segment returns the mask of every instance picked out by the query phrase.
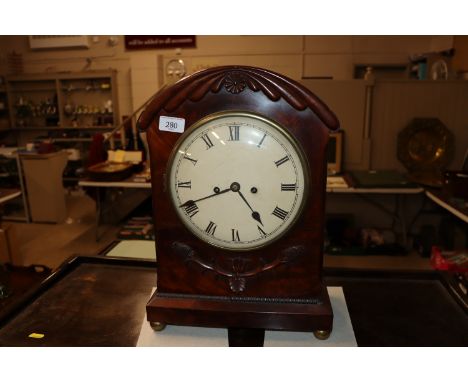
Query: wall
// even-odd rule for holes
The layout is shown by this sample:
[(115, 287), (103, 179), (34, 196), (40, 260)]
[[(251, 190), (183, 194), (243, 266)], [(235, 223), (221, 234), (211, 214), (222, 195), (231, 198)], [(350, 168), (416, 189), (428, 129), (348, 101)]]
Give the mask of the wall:
[[(387, 169), (406, 170), (397, 158), (397, 135), (415, 118), (437, 118), (455, 135), (455, 153), (449, 168), (460, 169), (468, 146), (468, 109), (466, 105), (468, 98), (468, 81), (434, 81), (428, 80), (424, 81), (382, 80), (373, 81), (353, 80), (332, 81), (316, 80), (303, 80), (302, 83), (326, 102), (339, 118), (341, 126), (345, 132), (344, 149), (344, 170)], [(370, 102), (370, 122), (366, 131), (366, 89), (371, 89), (372, 95)]]
[(8, 72), (8, 62), (7, 55), (13, 51), (23, 56), (24, 73), (51, 71), (73, 71), (114, 68), (119, 72), (118, 82), (121, 114), (126, 115), (136, 108), (158, 89), (164, 80), (162, 63), (174, 57), (182, 57), (186, 62), (189, 73), (211, 66), (229, 64), (242, 64), (259, 66), (274, 70), (298, 80), (304, 77), (331, 77), (342, 80), (352, 78), (354, 64), (406, 64), (410, 54), (421, 53), (451, 47), (453, 38), (449, 36), (211, 36), (197, 36), (197, 49), (183, 49), (178, 56), (175, 50), (125, 51), (123, 40), (123, 36), (111, 36), (117, 38), (117, 45), (109, 45), (109, 36), (92, 36), (90, 49), (47, 50), (30, 50), (27, 36), (0, 36), (0, 75)]
[(405, 170), (396, 157), (397, 147), (397, 134), (415, 118), (438, 118), (450, 131), (455, 137), (455, 151), (453, 159), (448, 167), (458, 170), (462, 168), (464, 156), (468, 147), (468, 81), (432, 81), (377, 81), (373, 91), (373, 100), (371, 133), (372, 139), (372, 165), (373, 169), (395, 168)]
[[(182, 58), (186, 64), (188, 73), (212, 66), (231, 64), (237, 64), (261, 66), (282, 73), (302, 82), (327, 102), (338, 115), (347, 134), (345, 145), (345, 162), (349, 169), (365, 168), (372, 164), (378, 168), (389, 168), (400, 167), (395, 157), (396, 134), (412, 116), (439, 116), (450, 129), (454, 128), (462, 136), (456, 155), (456, 163), (460, 162), (466, 145), (466, 114), (463, 110), (463, 98), (466, 94), (466, 84), (457, 85), (441, 84), (435, 89), (433, 83), (416, 90), (421, 84), (402, 84), (398, 90), (390, 90), (389, 86), (377, 85), (374, 92), (374, 104), (378, 111), (372, 113), (371, 130), (374, 141), (386, 150), (371, 149), (363, 139), (366, 82), (353, 80), (354, 64), (407, 64), (410, 55), (452, 48), (455, 42), (462, 53), (465, 40), (461, 37), (443, 36), (197, 36), (197, 48), (174, 50), (125, 51), (123, 36), (91, 36), (90, 49), (46, 50), (30, 50), (27, 36), (0, 36), (0, 75), (8, 72), (8, 53), (14, 51), (22, 55), (24, 72), (74, 71), (115, 68), (118, 72), (118, 90), (121, 115), (128, 115), (142, 104), (166, 82), (170, 80), (165, 74), (165, 63), (174, 58)], [(390, 120), (383, 117), (383, 109), (396, 117)], [(319, 77), (330, 77), (337, 81), (315, 80)], [(110, 37), (116, 37), (117, 45), (110, 44)], [(392, 97), (391, 103), (387, 103), (386, 96)]]
[(468, 72), (468, 36), (454, 36), (453, 46), (456, 52), (453, 62), (454, 68), (459, 71)]

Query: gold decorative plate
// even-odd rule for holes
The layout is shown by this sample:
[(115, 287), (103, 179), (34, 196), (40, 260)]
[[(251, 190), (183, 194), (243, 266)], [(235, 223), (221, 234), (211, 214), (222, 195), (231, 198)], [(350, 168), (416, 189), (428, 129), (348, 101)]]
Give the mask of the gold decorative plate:
[(436, 186), (441, 186), (441, 173), (452, 160), (454, 152), (454, 138), (452, 134), (438, 118), (417, 118), (412, 120), (408, 126), (399, 133), (397, 144), (397, 155), (399, 160), (406, 168), (412, 178), (420, 183)]

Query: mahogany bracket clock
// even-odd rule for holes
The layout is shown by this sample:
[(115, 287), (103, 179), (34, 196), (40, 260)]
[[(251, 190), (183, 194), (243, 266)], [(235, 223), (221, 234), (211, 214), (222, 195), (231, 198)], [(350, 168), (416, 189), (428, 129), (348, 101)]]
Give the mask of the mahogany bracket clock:
[(229, 328), (230, 345), (242, 344), (243, 338), (259, 338), (262, 344), (264, 330), (310, 331), (320, 338), (326, 338), (332, 330), (333, 315), (327, 290), (322, 281), (324, 217), (326, 174), (326, 149), (329, 131), (340, 127), (337, 118), (322, 101), (300, 84), (279, 74), (259, 68), (239, 66), (224, 66), (201, 71), (184, 78), (156, 95), (139, 118), (139, 129), (147, 131), (151, 165), (155, 234), (158, 264), (157, 289), (147, 305), (147, 318), (155, 329), (162, 329), (166, 324)]

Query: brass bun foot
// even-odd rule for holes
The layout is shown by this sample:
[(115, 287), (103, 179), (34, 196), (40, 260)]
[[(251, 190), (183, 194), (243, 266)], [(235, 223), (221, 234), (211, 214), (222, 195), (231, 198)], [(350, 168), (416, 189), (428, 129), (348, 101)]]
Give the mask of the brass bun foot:
[(161, 331), (165, 329), (166, 325), (165, 323), (157, 322), (150, 322), (150, 324), (151, 328), (155, 331)]
[(316, 338), (320, 340), (325, 340), (329, 338), (331, 333), (331, 330), (316, 330), (318, 331), (314, 331), (313, 333)]

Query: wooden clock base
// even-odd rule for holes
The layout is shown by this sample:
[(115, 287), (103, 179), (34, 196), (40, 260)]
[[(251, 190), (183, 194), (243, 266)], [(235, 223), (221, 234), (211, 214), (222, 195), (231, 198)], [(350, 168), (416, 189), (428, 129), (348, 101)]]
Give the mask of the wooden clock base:
[[(147, 305), (147, 320), (163, 328), (165, 324), (175, 325), (229, 328), (229, 346), (263, 346), (264, 330), (302, 331), (328, 334), (332, 331), (333, 315), (328, 293), (325, 287), (322, 287), (322, 292), (314, 299), (267, 299), (241, 298), (231, 299), (227, 297), (183, 295), (155, 292)], [(322, 335), (323, 340), (328, 336)]]

